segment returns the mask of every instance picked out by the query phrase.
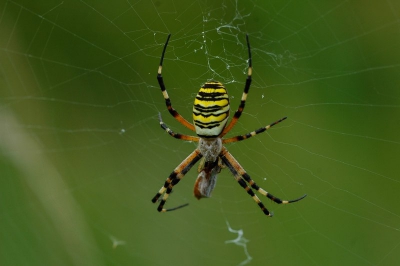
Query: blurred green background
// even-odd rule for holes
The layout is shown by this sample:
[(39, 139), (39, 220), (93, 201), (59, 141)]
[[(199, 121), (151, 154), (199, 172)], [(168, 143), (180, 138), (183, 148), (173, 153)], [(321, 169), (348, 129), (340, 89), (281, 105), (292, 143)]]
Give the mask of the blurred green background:
[[(127, 1), (2, 1), (0, 8), (0, 265), (355, 265), (397, 265), (400, 261), (400, 207), (398, 203), (400, 184), (400, 51), (400, 6), (398, 1)], [(175, 188), (166, 206), (170, 207), (189, 202), (189, 207), (161, 215), (150, 201), (173, 169), (195, 148), (195, 144), (175, 140), (160, 129), (157, 116), (160, 111), (166, 123), (176, 132), (192, 134), (169, 115), (156, 80), (159, 59), (168, 33), (173, 33), (164, 60), (163, 76), (174, 107), (190, 121), (193, 99), (202, 83), (213, 78), (225, 83), (231, 97), (231, 108), (236, 110), (242, 94), (247, 68), (246, 32), (250, 37), (254, 67), (253, 82), (244, 114), (230, 135), (244, 134), (285, 116), (289, 117), (285, 122), (254, 138), (226, 146), (259, 185), (278, 197), (292, 199), (307, 193), (308, 197), (299, 203), (281, 206), (261, 197), (268, 208), (276, 214), (273, 218), (266, 217), (226, 170), (222, 171), (212, 198), (198, 201), (191, 195), (196, 174), (196, 165)]]

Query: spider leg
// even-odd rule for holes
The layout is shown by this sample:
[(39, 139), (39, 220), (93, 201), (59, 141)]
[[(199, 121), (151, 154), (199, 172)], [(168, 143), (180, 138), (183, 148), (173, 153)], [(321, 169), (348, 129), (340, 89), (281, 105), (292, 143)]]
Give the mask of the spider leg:
[(243, 94), (242, 95), (241, 102), (231, 121), (229, 123), (224, 129), (221, 134), (220, 137), (222, 137), (232, 129), (235, 124), (236, 124), (242, 113), (245, 106), (245, 104), (250, 87), (252, 79), (252, 61), (250, 45), (248, 36), (246, 33), (246, 38), (248, 50), (249, 59), (248, 60), (249, 67), (248, 68), (248, 74)]
[(172, 106), (171, 101), (166, 90), (163, 79), (162, 74), (162, 66), (164, 57), (166, 50), (171, 34), (169, 34), (167, 38), (167, 40), (164, 46), (159, 66), (158, 71), (157, 79), (162, 92), (166, 103), (167, 108), (171, 115), (183, 125), (193, 131), (195, 131), (195, 129), (194, 125), (189, 122), (178, 113)]
[(265, 131), (269, 129), (273, 126), (285, 120), (288, 117), (285, 117), (272, 123), (264, 127), (258, 129), (247, 134), (243, 135), (241, 135), (222, 140), (222, 143), (228, 143), (235, 142), (247, 139)]
[[(258, 186), (251, 178), (233, 156), (229, 153), (225, 147), (223, 147), (221, 152), (220, 157), (224, 163), (230, 170), (235, 177), (238, 182), (247, 192), (254, 200), (259, 206), (264, 213), (269, 216), (273, 216), (273, 213), (269, 212), (260, 200), (254, 193), (251, 189), (252, 188), (259, 192), (261, 194), (267, 197), (273, 201), (279, 204), (286, 204), (296, 202), (306, 197), (306, 194), (297, 199), (291, 200), (282, 200), (274, 196)], [(246, 181), (251, 187), (247, 186)]]
[(159, 113), (159, 119), (161, 128), (163, 128), (168, 134), (177, 139), (188, 141), (199, 142), (199, 137), (192, 136), (180, 134), (181, 133), (176, 133), (174, 132), (170, 129), (168, 127), (162, 120), (161, 113)]
[(174, 208), (168, 209), (163, 208), (174, 186), (179, 183), (179, 182), (192, 167), (198, 160), (202, 158), (201, 152), (197, 149), (191, 153), (184, 161), (179, 164), (169, 176), (166, 180), (163, 186), (153, 198), (152, 201), (154, 204), (159, 199), (162, 194), (164, 194), (157, 209), (160, 212), (165, 212), (170, 211), (186, 206), (187, 204), (182, 205)]

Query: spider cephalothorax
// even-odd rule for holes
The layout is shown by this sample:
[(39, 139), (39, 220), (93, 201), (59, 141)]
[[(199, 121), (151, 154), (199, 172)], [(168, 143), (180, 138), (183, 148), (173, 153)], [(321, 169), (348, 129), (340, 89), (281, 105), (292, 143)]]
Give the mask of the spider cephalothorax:
[(213, 190), (216, 184), (217, 176), (223, 167), (227, 167), (234, 176), (239, 185), (245, 189), (266, 215), (273, 216), (254, 193), (252, 189), (267, 197), (278, 204), (286, 204), (298, 201), (304, 198), (306, 195), (296, 199), (288, 201), (277, 198), (258, 186), (250, 177), (239, 163), (228, 151), (222, 144), (244, 140), (263, 132), (287, 118), (285, 117), (270, 124), (244, 135), (241, 135), (229, 138), (223, 138), (233, 127), (240, 117), (243, 111), (252, 79), (252, 64), (251, 51), (248, 36), (246, 35), (249, 59), (248, 60), (248, 73), (241, 102), (231, 121), (227, 124), (230, 108), (228, 94), (223, 84), (216, 81), (210, 81), (205, 83), (200, 89), (195, 99), (193, 109), (193, 124), (184, 119), (172, 106), (161, 75), (164, 56), (171, 35), (168, 35), (161, 57), (157, 78), (166, 103), (167, 108), (172, 116), (176, 119), (183, 125), (193, 131), (199, 136), (192, 136), (175, 133), (164, 124), (159, 113), (160, 126), (173, 137), (179, 139), (189, 141), (198, 142), (198, 147), (179, 165), (174, 170), (166, 180), (163, 186), (153, 198), (151, 202), (155, 203), (163, 195), (157, 210), (161, 212), (167, 212), (187, 205), (187, 204), (171, 209), (165, 209), (164, 206), (173, 188), (196, 163), (201, 159), (198, 171), (199, 173), (194, 186), (194, 194), (196, 198), (210, 197)]
[(200, 152), (204, 158), (206, 162), (215, 162), (219, 155), (222, 149), (222, 142), (221, 138), (210, 139), (206, 139), (200, 138), (198, 148)]

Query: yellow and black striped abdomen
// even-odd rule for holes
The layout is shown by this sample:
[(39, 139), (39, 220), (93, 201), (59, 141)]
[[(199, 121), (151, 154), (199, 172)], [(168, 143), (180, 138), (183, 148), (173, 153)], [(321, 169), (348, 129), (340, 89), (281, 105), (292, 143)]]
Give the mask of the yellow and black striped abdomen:
[(193, 119), (197, 136), (205, 138), (213, 138), (218, 137), (224, 128), (228, 120), (230, 107), (228, 94), (223, 84), (215, 81), (211, 81), (205, 83), (200, 89), (195, 99), (193, 109)]

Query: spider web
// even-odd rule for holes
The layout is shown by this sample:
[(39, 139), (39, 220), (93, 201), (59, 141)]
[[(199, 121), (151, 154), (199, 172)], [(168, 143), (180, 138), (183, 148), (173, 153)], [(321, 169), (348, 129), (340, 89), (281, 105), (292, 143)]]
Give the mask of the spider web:
[[(28, 1), (9, 0), (0, 2), (0, 212), (0, 265), (263, 265), (267, 263), (282, 265), (393, 265), (400, 260), (400, 208), (396, 198), (400, 187), (400, 118), (399, 70), (400, 66), (400, 9), (398, 1), (351, 1), (130, 1)], [(211, 198), (198, 201), (192, 195), (196, 167), (176, 186), (167, 203), (168, 208), (189, 202), (188, 207), (166, 214), (159, 214), (150, 200), (173, 169), (195, 148), (195, 144), (176, 140), (160, 129), (156, 116), (161, 112), (165, 123), (175, 132), (193, 134), (169, 116), (156, 79), (156, 73), (162, 49), (168, 33), (173, 33), (164, 60), (163, 76), (174, 107), (190, 121), (193, 99), (203, 82), (213, 79), (224, 83), (230, 94), (232, 110), (238, 107), (248, 69), (245, 33), (249, 34), (253, 58), (253, 81), (244, 113), (229, 136), (244, 134), (288, 115), (288, 119), (267, 132), (245, 141), (226, 146), (260, 187), (283, 199), (292, 199), (307, 193), (307, 198), (298, 203), (282, 206), (261, 197), (267, 208), (275, 213), (274, 218), (267, 218), (226, 169), (222, 171)]]

